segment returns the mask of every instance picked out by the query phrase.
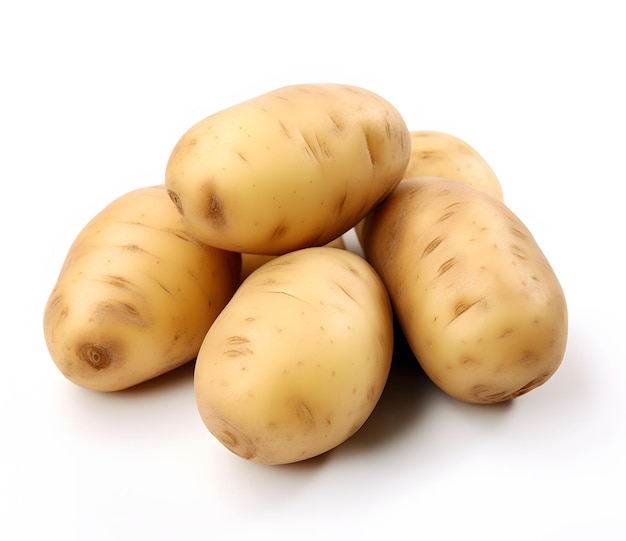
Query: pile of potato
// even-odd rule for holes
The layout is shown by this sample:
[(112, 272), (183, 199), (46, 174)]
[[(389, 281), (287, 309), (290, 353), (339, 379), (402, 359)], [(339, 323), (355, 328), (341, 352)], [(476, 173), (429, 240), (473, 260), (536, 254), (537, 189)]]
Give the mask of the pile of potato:
[[(465, 402), (493, 404), (527, 393), (549, 379), (563, 360), (567, 338), (567, 308), (560, 282), (524, 223), (505, 205), (499, 179), (475, 149), (453, 135), (429, 131), (410, 131), (395, 106), (368, 90), (340, 84), (303, 84), (281, 88), (217, 112), (194, 125), (179, 139), (167, 162), (164, 184), (134, 189), (109, 204), (82, 229), (71, 246), (44, 310), (44, 334), (51, 357), (63, 375), (76, 384), (96, 391), (121, 391), (195, 360), (194, 385), (199, 414), (209, 431), (231, 451), (248, 460), (265, 464), (283, 464), (308, 459), (334, 448), (352, 436), (370, 416), (383, 391), (392, 364), (395, 319), (425, 373), (446, 393)], [(343, 235), (355, 228), (364, 256), (345, 248)]]

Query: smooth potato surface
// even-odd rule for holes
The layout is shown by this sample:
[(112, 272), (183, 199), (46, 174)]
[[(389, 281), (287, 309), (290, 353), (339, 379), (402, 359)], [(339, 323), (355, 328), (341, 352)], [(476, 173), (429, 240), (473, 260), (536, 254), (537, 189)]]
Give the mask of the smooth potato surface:
[(516, 215), (499, 200), (475, 188), (458, 182), (436, 178), (404, 179), (386, 200), (366, 218), (361, 236), (365, 256), (378, 272), (387, 287), (400, 325), (415, 355), (425, 371), (438, 386), (450, 395), (467, 402), (492, 403), (504, 401), (524, 394), (547, 381), (560, 365), (565, 351), (567, 336), (567, 309), (564, 294), (555, 273), (530, 232)]
[(385, 99), (365, 89), (339, 84), (305, 84), (283, 87), (222, 110), (193, 125), (177, 142), (167, 163), (165, 181), (169, 192), (183, 216), (191, 234), (210, 245), (242, 253), (276, 255), (306, 247), (324, 245), (348, 231), (400, 181), (408, 162), (410, 150), (409, 132), (399, 112)]
[(263, 464), (284, 464), (308, 459), (332, 449), (352, 436), (368, 418), (379, 399), (388, 376), (393, 348), (393, 325), (391, 307), (387, 293), (378, 276), (363, 258), (344, 249), (328, 247), (315, 247), (295, 251), (278, 257), (258, 268), (245, 280), (209, 330), (198, 354), (194, 380), (198, 410), (209, 431), (230, 450), (244, 459)]
[(241, 261), (241, 255), (204, 245), (189, 236), (178, 212), (162, 185), (137, 189), (123, 195), (108, 205), (84, 227), (71, 246), (44, 311), (44, 334), (51, 357), (61, 372), (71, 381), (85, 388), (101, 391), (116, 391), (130, 387), (180, 366), (194, 358), (210, 325), (232, 295), (238, 283)]

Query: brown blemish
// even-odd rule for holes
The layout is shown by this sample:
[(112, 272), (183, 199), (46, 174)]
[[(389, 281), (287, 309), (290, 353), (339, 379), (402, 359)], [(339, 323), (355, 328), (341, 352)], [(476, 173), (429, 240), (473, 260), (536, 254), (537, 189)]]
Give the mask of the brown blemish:
[(339, 132), (342, 132), (344, 129), (344, 124), (335, 117), (329, 114), (328, 116), (335, 129)]
[(358, 300), (350, 293), (340, 284), (337, 282), (335, 282), (341, 291), (353, 301), (358, 304), (359, 304)]
[(208, 420), (208, 424), (211, 428), (211, 431), (220, 442), (231, 451), (244, 459), (251, 460), (256, 456), (256, 447), (251, 439), (239, 429), (231, 423), (220, 417), (214, 417)]
[(279, 239), (283, 237), (286, 233), (287, 231), (287, 227), (283, 224), (281, 224), (275, 228), (271, 236), (271, 239)]
[(543, 374), (538, 377), (533, 379), (513, 392), (501, 391), (487, 394), (489, 391), (489, 387), (485, 385), (475, 385), (471, 390), (473, 398), (479, 403), (492, 404), (507, 401), (523, 395), (545, 383), (550, 377), (552, 373), (548, 372)]
[(451, 258), (446, 261), (439, 267), (438, 272), (436, 277), (438, 278), (439, 277), (452, 268), (456, 263), (457, 262), (455, 258)]
[(104, 346), (97, 344), (90, 343), (80, 344), (77, 353), (79, 358), (93, 368), (97, 370), (105, 369), (111, 365), (113, 356), (110, 346)]
[(372, 168), (376, 167), (377, 161), (374, 150), (375, 148), (375, 143), (373, 139), (372, 135), (368, 130), (364, 130), (365, 141), (367, 150)]
[(470, 303), (460, 302), (456, 304), (453, 318), (451, 319), (450, 323), (459, 317), (470, 309), (475, 306), (483, 300), (483, 296), (475, 301)]
[(167, 192), (170, 198), (174, 204), (181, 215), (184, 215), (184, 211), (183, 208), (182, 203), (178, 194), (172, 190), (168, 188)]
[(431, 241), (426, 247), (421, 257), (423, 258), (431, 253), (442, 243), (443, 239), (442, 237), (437, 237)]
[(223, 354), (228, 357), (237, 357), (245, 355), (250, 355), (254, 353), (252, 349), (247, 345), (250, 344), (250, 340), (242, 336), (232, 336), (226, 339), (226, 343), (231, 346), (230, 349), (224, 350)]
[(208, 196), (208, 201), (207, 208), (206, 217), (214, 226), (219, 227), (223, 227), (227, 221), (225, 219), (223, 205), (220, 199), (215, 192), (211, 191)]
[(514, 244), (510, 246), (510, 250), (513, 255), (523, 260), (528, 260), (528, 257), (526, 253), (519, 245)]
[(304, 402), (300, 402), (296, 409), (296, 416), (303, 421), (307, 425), (311, 427), (315, 425), (315, 420), (311, 411), (307, 404)]

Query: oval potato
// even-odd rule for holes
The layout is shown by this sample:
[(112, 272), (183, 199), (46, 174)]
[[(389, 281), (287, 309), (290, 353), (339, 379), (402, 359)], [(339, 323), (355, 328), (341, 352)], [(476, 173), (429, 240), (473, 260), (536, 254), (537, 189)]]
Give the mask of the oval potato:
[(400, 114), (388, 101), (368, 90), (340, 84), (305, 84), (283, 87), (224, 109), (196, 123), (182, 136), (173, 149), (166, 167), (165, 184), (184, 218), (190, 233), (207, 244), (242, 253), (277, 255), (305, 247), (324, 245), (348, 231), (400, 181), (408, 162), (410, 149), (409, 132)]
[(244, 459), (263, 464), (284, 464), (303, 460), (322, 454), (347, 440), (362, 426), (373, 410), (387, 381), (393, 349), (393, 320), (389, 297), (379, 277), (362, 257), (343, 249), (328, 247), (311, 247), (279, 256), (255, 270), (241, 285), (208, 332), (197, 357), (194, 382), (199, 413), (208, 430), (231, 451)]
[(233, 294), (238, 284), (241, 255), (201, 244), (187, 234), (178, 211), (168, 196), (166, 188), (162, 185), (137, 189), (123, 195), (108, 205), (90, 221), (78, 235), (70, 248), (44, 310), (44, 335), (51, 357), (61, 372), (71, 381), (80, 386), (97, 391), (117, 391), (138, 384), (182, 365), (195, 357), (210, 325)]
[(365, 257), (378, 272), (387, 287), (399, 323), (413, 352), (429, 377), (447, 394), (464, 401), (478, 403), (496, 403), (522, 395), (547, 381), (561, 364), (567, 341), (567, 309), (564, 294), (554, 271), (530, 232), (516, 215), (499, 200), (475, 188), (458, 182), (436, 178), (404, 179), (383, 203), (366, 218), (361, 236)]

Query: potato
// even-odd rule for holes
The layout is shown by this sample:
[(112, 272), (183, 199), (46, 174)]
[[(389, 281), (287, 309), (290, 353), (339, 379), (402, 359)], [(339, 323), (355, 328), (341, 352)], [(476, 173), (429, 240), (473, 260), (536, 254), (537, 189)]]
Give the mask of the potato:
[(304, 84), (284, 87), (231, 106), (200, 121), (187, 130), (173, 148), (166, 167), (165, 182), (171, 197), (184, 217), (189, 232), (203, 242), (224, 249), (244, 253), (278, 255), (304, 247), (324, 245), (345, 233), (361, 220), (400, 181), (408, 162), (410, 150), (409, 132), (401, 115), (387, 100), (365, 89), (339, 84)]
[(44, 335), (51, 357), (61, 372), (71, 381), (80, 386), (97, 391), (115, 391), (133, 386), (177, 367), (195, 358), (205, 334), (217, 315), (229, 300), (238, 284), (241, 255), (201, 244), (189, 236), (184, 227), (181, 217), (162, 185), (137, 189), (123, 195), (108, 205), (85, 226), (71, 246), (44, 310)]
[(410, 132), (411, 142), (410, 160), (404, 175), (405, 178), (422, 177), (440, 177), (464, 183), (484, 191), (500, 200), (504, 199), (501, 185), (495, 173), (485, 159), (470, 145), (456, 136), (444, 132), (423, 130)]
[(195, 393), (199, 413), (208, 430), (231, 451), (244, 459), (263, 464), (282, 464), (300, 461), (319, 455), (339, 445), (353, 435), (365, 422), (375, 407), (387, 381), (393, 349), (393, 324), (391, 306), (387, 293), (379, 277), (362, 257), (347, 250), (325, 246), (301, 249), (275, 258), (257, 269), (245, 280), (209, 330), (198, 354), (194, 378)]
[[(276, 255), (252, 254), (245, 253), (241, 254), (242, 258), (241, 280), (243, 280), (261, 265), (277, 257)], [(346, 247), (342, 235), (326, 245), (327, 246), (345, 249)]]
[(463, 401), (477, 403), (493, 403), (505, 401), (526, 393), (547, 381), (560, 365), (565, 352), (568, 324), (566, 300), (557, 276), (529, 230), (504, 203), (474, 187), (454, 181), (431, 177), (403, 180), (383, 203), (365, 219), (361, 237), (365, 257), (379, 273), (388, 290), (399, 323), (414, 354), (432, 381), (448, 394)]

